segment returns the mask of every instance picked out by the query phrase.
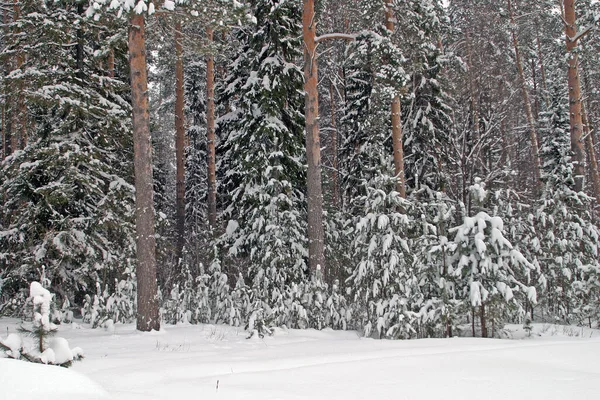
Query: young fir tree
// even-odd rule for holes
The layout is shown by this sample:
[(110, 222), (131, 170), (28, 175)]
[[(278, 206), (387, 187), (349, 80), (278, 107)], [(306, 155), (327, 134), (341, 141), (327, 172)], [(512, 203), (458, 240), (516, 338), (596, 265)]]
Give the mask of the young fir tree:
[[(496, 329), (501, 329), (502, 323), (516, 314), (522, 317), (525, 313), (523, 298), (515, 296), (515, 292), (524, 291), (526, 300), (535, 303), (537, 300), (535, 288), (518, 281), (517, 274), (524, 275), (527, 269), (534, 269), (533, 265), (504, 237), (504, 221), (498, 216), (493, 217), (484, 211), (479, 211), (473, 216), (465, 216), (461, 225), (449, 230), (454, 236), (450, 259), (451, 263), (449, 273), (455, 285), (456, 297), (463, 301), (464, 312), (473, 311), (473, 319), (477, 310), (479, 317), (482, 337), (488, 337), (495, 334)], [(480, 207), (485, 203), (487, 193), (480, 181), (476, 180), (475, 184), (469, 188), (473, 203)], [(476, 321), (472, 320), (473, 336)]]
[[(352, 256), (354, 263), (350, 279), (357, 323), (367, 337), (374, 333), (377, 337), (406, 338), (415, 336), (416, 332), (413, 325), (416, 316), (412, 308), (420, 296), (417, 279), (414, 273), (414, 256), (411, 243), (407, 236), (411, 223), (408, 215), (398, 210), (407, 208), (409, 204), (394, 191), (388, 192), (375, 186), (387, 187), (391, 183), (373, 181), (374, 185), (367, 188), (367, 193), (361, 201), (364, 205), (364, 216), (356, 218), (356, 223), (352, 232)], [(381, 177), (382, 180), (394, 180), (389, 177)]]
[(299, 27), (299, 10), (297, 2), (285, 0), (255, 0), (251, 4), (256, 24), (247, 44), (245, 59), (249, 70), (241, 81), (237, 108), (227, 124), (231, 127), (227, 137), (227, 174), (224, 186), (233, 188), (226, 213), (230, 220), (224, 238), (228, 243), (229, 255), (247, 260), (248, 266), (246, 273), (250, 282), (253, 311), (249, 318), (258, 330), (272, 323), (288, 323), (279, 319), (283, 313), (274, 311), (286, 302), (287, 293), (292, 282), (302, 282), (306, 275), (306, 235), (305, 170), (303, 155), (303, 119), (302, 72), (295, 62), (300, 56)]

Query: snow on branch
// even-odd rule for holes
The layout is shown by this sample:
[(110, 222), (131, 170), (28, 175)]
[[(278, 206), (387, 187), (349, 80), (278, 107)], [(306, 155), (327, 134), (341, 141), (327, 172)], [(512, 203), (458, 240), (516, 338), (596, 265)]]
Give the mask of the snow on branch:
[(357, 35), (352, 34), (336, 33), (329, 33), (331, 34), (326, 34), (316, 37), (315, 40), (316, 43), (320, 43), (321, 41), (333, 39), (341, 39), (349, 41), (351, 41), (355, 40), (356, 36)]

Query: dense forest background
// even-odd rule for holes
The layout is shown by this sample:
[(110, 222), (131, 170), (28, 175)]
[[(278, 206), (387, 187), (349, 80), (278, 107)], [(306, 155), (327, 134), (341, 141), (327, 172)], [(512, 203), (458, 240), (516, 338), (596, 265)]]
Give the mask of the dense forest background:
[(499, 336), (504, 322), (534, 320), (596, 325), (600, 315), (598, 224), (600, 183), (596, 124), (600, 121), (599, 4), (593, 0), (355, 0), (349, 1), (277, 0), (164, 2), (128, 1), (6, 0), (1, 3), (0, 82), (2, 149), (0, 172), (0, 315), (21, 315), (31, 281), (39, 281), (55, 293), (54, 318), (59, 321), (74, 313), (95, 326), (136, 319), (141, 330), (156, 328), (158, 323), (213, 322), (244, 326), (261, 336), (273, 327), (358, 329), (368, 336), (392, 338), (439, 337), (456, 335)]

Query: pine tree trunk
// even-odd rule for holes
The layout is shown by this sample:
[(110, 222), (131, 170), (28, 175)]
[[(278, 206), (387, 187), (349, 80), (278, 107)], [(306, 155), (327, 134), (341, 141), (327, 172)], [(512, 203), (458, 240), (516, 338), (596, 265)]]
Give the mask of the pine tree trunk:
[(590, 173), (594, 200), (595, 198), (594, 207), (597, 209), (600, 204), (600, 175), (598, 169), (598, 163), (595, 150), (593, 134), (593, 130), (586, 112), (585, 104), (582, 101), (582, 121), (584, 129), (585, 140), (588, 162), (588, 169)]
[[(207, 135), (208, 157), (207, 163), (208, 165), (208, 215), (209, 223), (212, 228), (216, 227), (217, 216), (216, 207), (216, 172), (215, 129), (215, 107), (214, 96), (215, 70), (214, 57), (212, 54), (207, 57)], [(213, 42), (213, 30), (207, 27), (207, 34), (209, 42)]]
[(184, 93), (183, 39), (181, 29), (181, 21), (176, 19), (174, 30), (176, 57), (176, 90), (175, 113), (175, 120), (176, 136), (175, 138), (176, 148), (176, 249), (178, 258), (181, 258), (184, 244), (185, 226), (185, 154), (184, 150), (185, 134)]
[(585, 167), (585, 157), (584, 144), (582, 139), (583, 131), (581, 100), (581, 88), (578, 65), (578, 53), (577, 51), (578, 43), (571, 38), (576, 38), (577, 32), (575, 6), (575, 0), (564, 0), (564, 13), (566, 40), (566, 48), (569, 56), (568, 61), (568, 77), (569, 99), (571, 149), (573, 154), (575, 182), (575, 191), (582, 191), (584, 187)]
[(136, 194), (136, 218), (137, 292), (138, 313), (137, 318), (137, 329), (141, 331), (160, 330), (160, 323), (158, 305), (158, 293), (156, 275), (154, 210), (153, 195), (152, 151), (149, 127), (149, 117), (147, 69), (145, 39), (144, 15), (135, 14), (131, 17), (128, 42), (130, 71), (132, 94), (132, 108), (135, 182)]
[(314, 6), (314, 0), (304, 0), (303, 19), (304, 59), (305, 119), (307, 166), (307, 193), (308, 215), (309, 268), (314, 272), (317, 268), (321, 268), (325, 277), (324, 238), (324, 231), (322, 218), (323, 214), (323, 202), (321, 178), (321, 165), (320, 142), (318, 120), (318, 77), (316, 45), (315, 39), (316, 35), (316, 20)]
[(536, 192), (541, 191), (541, 164), (539, 154), (539, 149), (537, 135), (536, 121), (533, 114), (530, 101), (521, 58), (515, 26), (514, 13), (511, 0), (508, 0), (508, 7), (511, 26), (511, 32), (513, 45), (515, 53), (515, 60), (517, 67), (526, 115), (529, 127), (531, 151), (534, 165), (534, 177)]
[[(404, 168), (403, 135), (401, 117), (401, 104), (399, 96), (395, 95), (392, 101), (391, 108), (392, 137), (393, 149), (394, 171), (396, 179), (396, 190), (402, 198), (406, 198), (406, 190)], [(386, 0), (385, 11), (385, 26), (392, 34), (395, 30), (394, 17), (392, 0)]]

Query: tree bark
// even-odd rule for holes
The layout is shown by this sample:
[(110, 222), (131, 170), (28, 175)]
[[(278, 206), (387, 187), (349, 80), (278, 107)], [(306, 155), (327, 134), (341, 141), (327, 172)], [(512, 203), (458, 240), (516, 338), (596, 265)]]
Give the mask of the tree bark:
[[(399, 96), (396, 94), (392, 100), (391, 109), (392, 137), (393, 149), (394, 171), (396, 179), (396, 190), (402, 198), (406, 198), (406, 191), (404, 167), (403, 137), (401, 117), (401, 104)], [(392, 0), (386, 0), (385, 5), (385, 27), (392, 33), (395, 31), (394, 16)]]
[(481, 330), (482, 338), (487, 338), (488, 336), (487, 328), (486, 323), (485, 309), (485, 305), (482, 303), (480, 307), (480, 316)]
[(595, 150), (594, 141), (593, 130), (586, 111), (585, 104), (582, 102), (582, 121), (584, 129), (586, 151), (589, 163), (588, 166), (592, 183), (593, 196), (595, 200), (594, 208), (597, 209), (600, 204), (600, 177), (598, 169), (598, 163)]
[(584, 144), (582, 139), (583, 129), (581, 99), (581, 88), (578, 64), (578, 54), (577, 50), (578, 44), (576, 40), (572, 40), (577, 36), (577, 30), (575, 8), (575, 0), (563, 0), (564, 12), (566, 43), (566, 48), (569, 56), (568, 61), (568, 75), (570, 126), (571, 148), (573, 154), (575, 179), (575, 191), (582, 191), (584, 187), (585, 167), (585, 157)]
[(511, 26), (511, 32), (513, 45), (515, 53), (515, 60), (517, 67), (522, 94), (530, 133), (530, 138), (531, 150), (534, 166), (534, 175), (536, 192), (539, 193), (542, 184), (541, 179), (541, 164), (539, 154), (539, 149), (537, 135), (536, 121), (533, 114), (527, 88), (518, 42), (517, 34), (515, 28), (515, 24), (514, 13), (511, 0), (508, 0), (508, 7)]
[(306, 145), (307, 161), (307, 194), (308, 216), (309, 262), (309, 267), (313, 272), (321, 267), (325, 277), (324, 238), (324, 233), (322, 217), (323, 213), (323, 202), (321, 178), (321, 165), (320, 142), (318, 120), (318, 77), (316, 45), (315, 39), (316, 35), (316, 21), (314, 5), (314, 0), (304, 0), (303, 7), (304, 72)]
[[(216, 207), (216, 167), (215, 136), (215, 105), (214, 98), (215, 70), (214, 57), (211, 53), (207, 59), (207, 123), (208, 169), (208, 217), (209, 223), (212, 228), (216, 227), (217, 216)], [(213, 30), (207, 27), (207, 35), (209, 42), (213, 42)]]
[(114, 49), (111, 48), (109, 51), (107, 63), (108, 65), (108, 76), (114, 79), (115, 75), (115, 58)]
[(176, 245), (177, 258), (181, 258), (184, 245), (185, 233), (185, 154), (184, 150), (185, 140), (184, 90), (183, 42), (181, 21), (177, 18), (174, 28), (176, 63), (176, 99), (175, 103), (176, 153)]
[(149, 124), (148, 87), (145, 41), (144, 15), (135, 14), (131, 17), (128, 41), (131, 86), (132, 90), (132, 118), (133, 122), (134, 162), (136, 198), (136, 218), (137, 292), (137, 329), (141, 331), (160, 330), (160, 324), (158, 302), (158, 293), (156, 275), (154, 210), (153, 193), (152, 152)]

